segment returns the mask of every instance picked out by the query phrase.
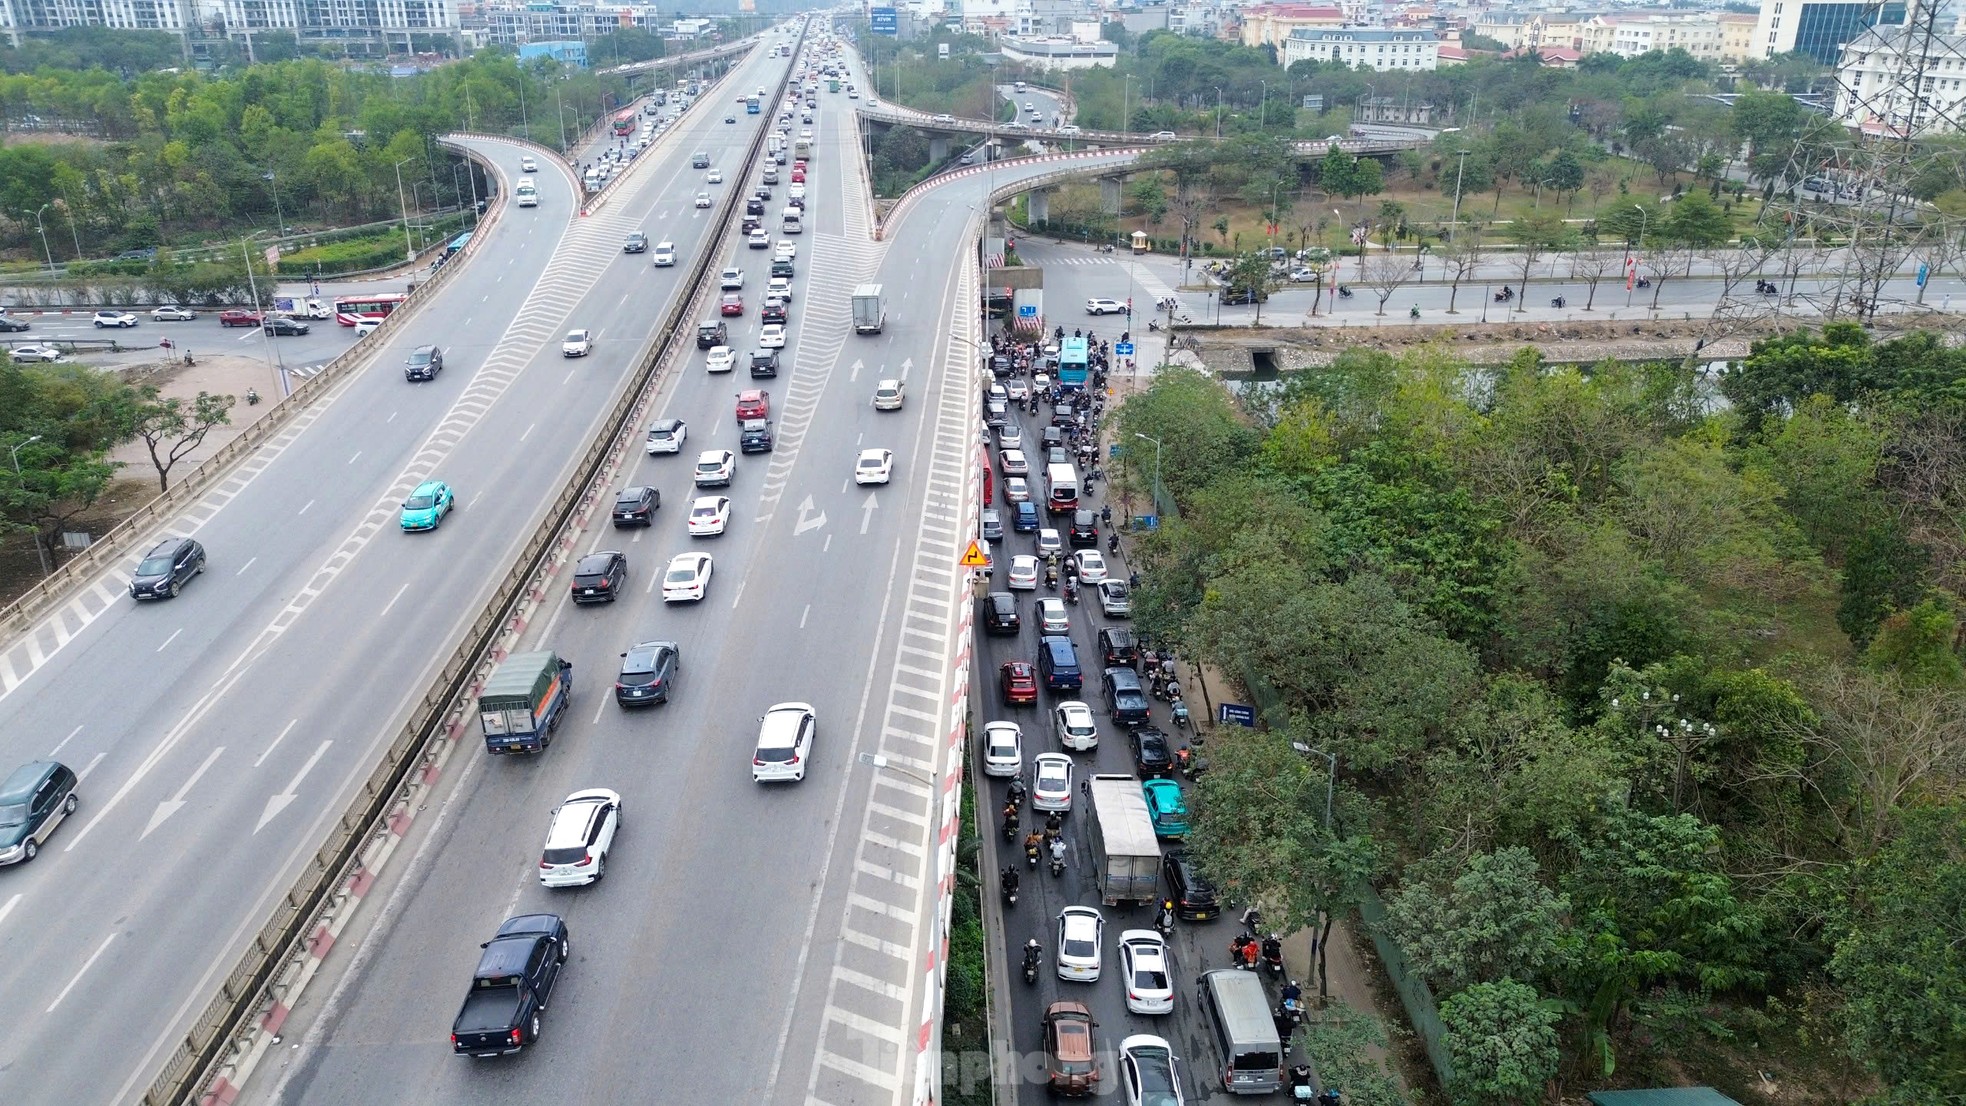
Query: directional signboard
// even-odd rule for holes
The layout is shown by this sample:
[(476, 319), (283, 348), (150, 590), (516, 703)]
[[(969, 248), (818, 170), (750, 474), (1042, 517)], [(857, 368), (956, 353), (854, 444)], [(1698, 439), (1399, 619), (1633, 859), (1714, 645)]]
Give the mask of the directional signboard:
[(1117, 356), (1132, 356), (1135, 352), (1135, 347), (1133, 343), (1129, 342), (1119, 342), (1114, 344), (1114, 354)]
[(1036, 304), (1020, 304), (1016, 306), (1019, 319), (1036, 319), (1038, 314), (1038, 309)]
[(870, 23), (870, 30), (877, 34), (898, 35), (897, 9), (893, 7), (874, 7), (869, 9)]
[(1234, 724), (1252, 728), (1255, 723), (1255, 712), (1250, 705), (1224, 702), (1218, 705), (1218, 721), (1222, 724)]

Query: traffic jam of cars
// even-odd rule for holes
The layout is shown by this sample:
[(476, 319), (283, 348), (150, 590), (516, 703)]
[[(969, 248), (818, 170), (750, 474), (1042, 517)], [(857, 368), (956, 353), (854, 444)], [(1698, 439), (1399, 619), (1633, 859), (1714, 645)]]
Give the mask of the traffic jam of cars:
[[(1033, 1026), (1049, 1090), (1064, 1097), (1118, 1094), (1118, 1101), (1171, 1106), (1210, 1094), (1211, 1074), (1230, 1093), (1267, 1093), (1311, 1084), (1308, 1068), (1290, 1063), (1290, 1028), (1302, 994), (1278, 970), (1257, 970), (1281, 945), (1251, 912), (1243, 921), (1257, 958), (1245, 966), (1203, 970), (1218, 938), (1178, 932), (1222, 917), (1215, 891), (1182, 846), (1190, 830), (1189, 787), (1205, 768), (1170, 655), (1143, 647), (1130, 628), (1133, 589), (1096, 466), (1100, 406), (1081, 396), (1099, 383), (1093, 378), (1052, 389), (1054, 349), (1041, 349), (1022, 366), (1004, 357), (982, 383), (984, 504), (976, 536), (990, 563), (977, 610), (979, 675), (981, 732), (972, 745), (980, 806), (996, 812), (1001, 833), (990, 846), (1003, 919), (1004, 960), (1024, 983), (1014, 994), (1019, 1049)], [(1091, 301), (1091, 315), (1124, 312), (1123, 301)], [(1218, 1054), (1184, 1058), (1175, 1042)], [(1185, 1019), (1206, 1022), (1213, 1032), (1192, 1032)]]

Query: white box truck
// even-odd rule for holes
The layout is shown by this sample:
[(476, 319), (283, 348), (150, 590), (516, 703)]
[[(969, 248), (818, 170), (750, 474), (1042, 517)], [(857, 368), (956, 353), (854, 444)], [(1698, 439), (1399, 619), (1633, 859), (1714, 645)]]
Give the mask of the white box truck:
[(857, 334), (879, 333), (884, 329), (885, 315), (881, 284), (863, 284), (856, 287), (852, 299), (852, 307), (854, 330)]
[(1129, 775), (1099, 775), (1090, 780), (1092, 817), (1088, 823), (1088, 845), (1102, 904), (1110, 906), (1124, 902), (1145, 903), (1158, 902), (1161, 853), (1139, 780)]

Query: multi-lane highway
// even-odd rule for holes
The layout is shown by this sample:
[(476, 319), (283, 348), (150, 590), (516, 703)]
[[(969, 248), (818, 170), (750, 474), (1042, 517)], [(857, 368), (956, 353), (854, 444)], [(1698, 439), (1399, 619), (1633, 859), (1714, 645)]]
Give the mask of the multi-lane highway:
[[(620, 251), (623, 234), (647, 222), (660, 222), (686, 251), (706, 241), (709, 222), (680, 199), (691, 143), (734, 159), (744, 137), (706, 103), (659, 145), (667, 171), (650, 162), (598, 214), (579, 220), (574, 180), (562, 170), (539, 173), (540, 206), (506, 211), (481, 252), (435, 301), (381, 335), (373, 364), (343, 382), (169, 528), (206, 546), (210, 569), (174, 600), (134, 605), (121, 590), (127, 565), (108, 573), (0, 658), (0, 761), (56, 756), (83, 773), (80, 809), (35, 863), (0, 874), (0, 984), (23, 1016), (0, 1050), (0, 1098), (14, 1102), (125, 1102), (147, 1084), (172, 1039), (213, 988), (362, 777), (531, 529), (636, 356), (680, 277)], [(396, 508), (415, 482), (434, 476), (458, 488), (460, 508), (435, 534), (398, 533)], [(410, 385), (400, 371), (409, 348), (430, 341), (445, 347), (447, 367), (434, 383)], [(563, 362), (559, 338), (572, 325), (598, 332), (594, 356)], [(518, 146), (487, 141), (481, 147), (508, 179), (518, 176)], [(763, 80), (773, 67), (757, 61), (749, 74)]]

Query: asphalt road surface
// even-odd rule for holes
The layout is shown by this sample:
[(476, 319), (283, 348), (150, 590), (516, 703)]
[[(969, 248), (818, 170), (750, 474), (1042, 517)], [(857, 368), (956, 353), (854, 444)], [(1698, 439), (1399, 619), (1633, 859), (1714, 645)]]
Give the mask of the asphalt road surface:
[[(469, 267), (382, 345), (372, 365), (337, 388), (170, 527), (207, 547), (210, 569), (174, 600), (135, 605), (122, 590), (130, 558), (0, 658), (0, 763), (55, 755), (83, 773), (80, 809), (35, 863), (0, 873), (0, 985), (25, 1017), (0, 1048), (0, 1100), (27, 1103), (127, 1103), (145, 1086), (187, 1018), (203, 1004), (350, 795), (514, 555), (641, 350), (680, 276), (620, 251), (621, 236), (646, 220), (689, 250), (705, 239), (708, 220), (675, 200), (701, 176), (686, 167), (693, 142), (734, 160), (745, 132), (704, 111), (656, 149), (608, 209), (577, 221), (574, 183), (566, 173), (540, 172), (541, 205), (507, 212)], [(396, 506), (419, 478), (453, 483), (461, 507), (436, 533), (400, 534)], [(431, 340), (446, 347), (446, 369), (436, 382), (409, 385), (399, 369), (411, 347)], [(597, 351), (586, 360), (562, 361), (559, 339), (573, 325), (597, 330)], [(508, 180), (518, 175), (518, 146), (486, 143)], [(599, 658), (577, 656), (584, 672), (607, 667)]]

